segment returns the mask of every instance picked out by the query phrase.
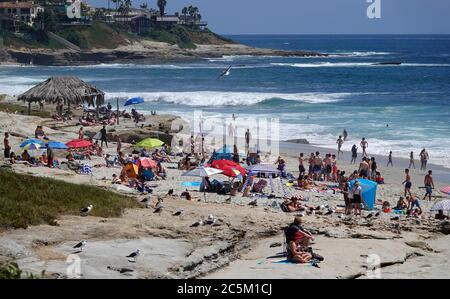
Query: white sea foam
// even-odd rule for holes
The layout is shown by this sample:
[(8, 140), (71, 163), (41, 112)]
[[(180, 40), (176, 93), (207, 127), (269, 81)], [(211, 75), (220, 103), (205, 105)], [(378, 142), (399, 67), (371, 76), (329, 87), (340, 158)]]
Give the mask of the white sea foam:
[(367, 52), (359, 51), (355, 51), (353, 52), (341, 52), (329, 53), (331, 57), (332, 56), (343, 57), (341, 56), (350, 57), (361, 57), (380, 56), (393, 55), (397, 53), (390, 52), (386, 52), (366, 51)]
[(409, 63), (403, 63), (400, 65), (377, 65), (373, 62), (334, 62), (336, 63), (330, 62), (318, 62), (314, 63), (271, 63), (272, 65), (277, 66), (287, 67), (306, 68), (335, 67), (450, 67), (450, 64), (431, 64)]
[(272, 93), (250, 92), (232, 92), (210, 91), (197, 91), (193, 92), (107, 92), (107, 98), (114, 98), (143, 97), (146, 102), (161, 102), (198, 107), (213, 106), (245, 106), (254, 105), (270, 99), (278, 99), (296, 101), (308, 103), (329, 103), (339, 101), (353, 94), (350, 93)]

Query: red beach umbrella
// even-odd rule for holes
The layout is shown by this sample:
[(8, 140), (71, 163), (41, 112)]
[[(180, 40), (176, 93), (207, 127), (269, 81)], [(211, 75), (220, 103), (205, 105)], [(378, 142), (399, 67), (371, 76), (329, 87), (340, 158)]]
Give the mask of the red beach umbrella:
[(88, 140), (80, 139), (75, 139), (73, 140), (72, 140), (67, 143), (66, 144), (67, 147), (72, 148), (84, 148), (92, 146), (92, 142)]
[(245, 177), (246, 171), (242, 166), (235, 162), (228, 160), (216, 160), (211, 163), (212, 167), (222, 170), (224, 175), (231, 177), (237, 177), (239, 174)]
[(142, 168), (155, 168), (157, 167), (157, 163), (155, 161), (148, 158), (140, 158), (137, 163), (138, 166)]

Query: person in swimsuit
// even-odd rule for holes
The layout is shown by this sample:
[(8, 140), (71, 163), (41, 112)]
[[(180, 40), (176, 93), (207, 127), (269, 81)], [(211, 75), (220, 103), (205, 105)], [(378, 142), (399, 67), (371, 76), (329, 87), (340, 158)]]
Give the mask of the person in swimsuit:
[(394, 152), (390, 151), (389, 154), (388, 159), (387, 166), (391, 165), (393, 168), (393, 164), (392, 153)]
[(431, 201), (432, 191), (435, 187), (432, 175), (432, 170), (429, 170), (427, 175), (425, 176), (424, 183), (426, 191), (425, 195), (423, 199), (424, 201), (428, 195), (430, 201)]
[(341, 149), (342, 146), (344, 142), (344, 138), (343, 140), (342, 136), (339, 136), (339, 137), (336, 142), (338, 146), (338, 153), (337, 157), (339, 158), (340, 153), (343, 153)]
[(300, 155), (298, 159), (299, 161), (299, 178), (303, 177), (305, 174), (306, 168), (305, 170), (304, 163), (304, 154), (302, 153), (300, 153)]
[(83, 140), (84, 138), (84, 134), (83, 127), (80, 127), (78, 134), (78, 138), (79, 140)]
[(408, 193), (410, 197), (412, 197), (411, 190), (412, 185), (410, 173), (409, 175), (409, 169), (405, 169), (405, 181), (404, 181), (401, 183), (405, 185), (404, 194), (405, 198), (406, 197)]
[(351, 164), (356, 164), (357, 154), (357, 149), (358, 149), (356, 145), (354, 144), (352, 147), (351, 151), (352, 153)]
[(346, 141), (348, 136), (348, 133), (346, 129), (344, 127), (343, 134), (343, 140)]
[(323, 162), (319, 152), (316, 152), (314, 159), (313, 165), (313, 179), (316, 180), (320, 180), (322, 168), (322, 162)]
[(314, 158), (315, 157), (314, 153), (311, 153), (309, 158), (308, 161), (309, 166), (308, 173), (308, 174), (311, 178), (313, 175)]
[(425, 148), (421, 151), (420, 155), (421, 163), (421, 170), (426, 170), (427, 166), (427, 162), (429, 158), (429, 156)]
[(407, 168), (411, 168), (411, 166), (413, 166), (415, 170), (414, 154), (414, 153), (412, 150), (410, 153), (410, 158), (409, 167)]
[(337, 163), (336, 156), (334, 153), (331, 157), (331, 161), (330, 159), (332, 170), (332, 181), (336, 182), (337, 181), (338, 173)]
[(368, 144), (367, 140), (363, 137), (360, 143), (360, 145), (363, 151), (363, 156), (367, 156), (366, 149), (367, 147), (368, 149)]
[(361, 215), (361, 206), (363, 199), (362, 192), (362, 188), (359, 181), (357, 180), (354, 185), (351, 191), (352, 195), (353, 195), (351, 200), (353, 207), (353, 208), (355, 211), (355, 215)]
[(367, 161), (367, 158), (365, 157), (363, 157), (363, 159), (361, 163), (360, 162), (359, 171), (359, 176), (362, 178), (366, 178), (368, 177), (369, 167), (370, 167)]

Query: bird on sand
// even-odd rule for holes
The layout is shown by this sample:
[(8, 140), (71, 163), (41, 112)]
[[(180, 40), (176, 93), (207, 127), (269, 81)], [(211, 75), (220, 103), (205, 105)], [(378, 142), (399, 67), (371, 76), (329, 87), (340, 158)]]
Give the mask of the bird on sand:
[(183, 210), (181, 209), (179, 209), (172, 214), (174, 216), (180, 216), (183, 212)]
[(84, 215), (88, 215), (91, 211), (93, 207), (93, 205), (90, 205), (86, 207), (80, 209), (80, 214)]
[(83, 240), (81, 241), (74, 246), (73, 247), (74, 249), (78, 249), (82, 252), (87, 243), (85, 240)]
[(252, 201), (247, 205), (252, 206), (256, 207), (257, 205), (257, 200), (255, 199), (256, 200)]
[(197, 227), (205, 224), (204, 223), (204, 222), (200, 220), (201, 221), (198, 221), (192, 224), (190, 227)]
[(135, 263), (137, 261), (137, 257), (141, 254), (141, 250), (139, 249), (137, 249), (137, 250), (131, 253), (127, 256), (125, 257), (130, 258), (132, 258)]

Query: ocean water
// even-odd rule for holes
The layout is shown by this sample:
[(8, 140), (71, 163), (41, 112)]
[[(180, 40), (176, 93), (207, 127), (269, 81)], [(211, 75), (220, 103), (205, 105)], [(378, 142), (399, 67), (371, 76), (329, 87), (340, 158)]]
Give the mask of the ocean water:
[[(261, 36), (229, 36), (237, 41), (252, 46), (291, 50), (313, 50), (331, 54), (325, 58), (231, 56), (215, 59), (204, 59), (198, 62), (161, 65), (118, 64), (74, 67), (43, 67), (35, 66), (13, 67), (0, 67), (0, 93), (17, 95), (52, 75), (73, 75), (78, 76), (106, 91), (108, 99), (141, 96), (147, 101), (138, 107), (142, 111), (154, 110), (178, 114), (186, 118), (192, 118), (194, 110), (201, 109), (206, 116), (229, 116), (234, 113), (241, 117), (250, 116), (279, 118), (281, 123), (280, 139), (306, 138), (315, 145), (334, 148), (337, 136), (346, 128), (350, 138), (343, 146), (347, 151), (354, 143), (358, 144), (362, 136), (369, 140), (369, 153), (386, 155), (391, 149), (395, 155), (407, 158), (410, 151), (417, 153), (424, 147), (430, 152), (431, 162), (450, 167), (450, 35), (366, 36), (351, 35), (347, 36), (277, 36), (265, 35)], [(374, 62), (401, 61), (401, 66), (375, 66)], [(230, 75), (218, 81), (217, 77), (228, 65), (233, 65)]]

